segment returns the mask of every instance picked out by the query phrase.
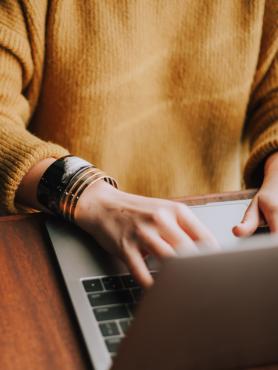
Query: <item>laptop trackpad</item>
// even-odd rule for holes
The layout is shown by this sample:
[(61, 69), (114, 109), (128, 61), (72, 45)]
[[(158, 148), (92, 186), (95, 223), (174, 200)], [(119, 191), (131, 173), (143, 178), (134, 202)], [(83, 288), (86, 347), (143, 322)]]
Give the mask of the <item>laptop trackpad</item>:
[(250, 200), (245, 200), (241, 201), (235, 201), (229, 202), (213, 203), (203, 206), (197, 206), (191, 207), (192, 210), (203, 223), (209, 228), (221, 245), (227, 248), (227, 246), (231, 247), (239, 242), (239, 238), (238, 238), (233, 234), (232, 230), (234, 226), (241, 222), (241, 221), (250, 202)]
[[(221, 202), (217, 203), (210, 203), (205, 205), (195, 206), (190, 207), (194, 213), (211, 231), (219, 242), (220, 246), (226, 249), (232, 248), (241, 240), (232, 234), (232, 228), (239, 223), (240, 223), (248, 206), (250, 202), (250, 198), (246, 200), (234, 201)], [(149, 256), (147, 260), (148, 265), (151, 270), (155, 270), (159, 269), (159, 264), (157, 260), (153, 257)]]

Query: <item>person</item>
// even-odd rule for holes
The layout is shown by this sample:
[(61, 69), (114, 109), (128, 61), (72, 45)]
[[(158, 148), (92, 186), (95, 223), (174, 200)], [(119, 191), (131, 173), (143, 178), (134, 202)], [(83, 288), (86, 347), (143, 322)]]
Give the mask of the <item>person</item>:
[[(278, 29), (277, 24), (278, 4), (276, 0), (191, 1), (177, 0), (82, 1), (64, 0), (2, 0), (0, 4), (0, 166), (1, 209), (11, 213), (36, 210), (53, 211), (69, 217), (98, 241), (101, 246), (122, 258), (138, 281), (146, 287), (153, 283), (143, 257), (148, 253), (160, 258), (174, 255), (181, 244), (191, 252), (197, 251), (197, 240), (219, 249), (214, 236), (193, 214), (188, 207), (171, 199), (186, 195), (242, 189), (244, 177), (246, 186), (259, 188), (241, 223), (233, 231), (238, 237), (253, 234), (263, 216), (273, 232), (278, 232)], [(114, 187), (113, 177), (118, 181), (119, 190)]]

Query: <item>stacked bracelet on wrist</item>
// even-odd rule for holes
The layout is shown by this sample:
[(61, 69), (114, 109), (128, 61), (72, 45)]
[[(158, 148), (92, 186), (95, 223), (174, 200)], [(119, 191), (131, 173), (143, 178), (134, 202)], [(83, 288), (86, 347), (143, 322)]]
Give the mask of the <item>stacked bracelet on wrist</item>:
[(68, 155), (57, 160), (51, 165), (50, 165), (42, 177), (38, 185), (37, 198), (40, 203), (52, 213), (61, 215), (64, 218), (70, 221), (74, 221), (74, 213), (78, 200), (85, 189), (101, 179), (107, 182), (111, 185), (117, 188), (117, 184), (115, 180), (88, 162), (78, 157)]

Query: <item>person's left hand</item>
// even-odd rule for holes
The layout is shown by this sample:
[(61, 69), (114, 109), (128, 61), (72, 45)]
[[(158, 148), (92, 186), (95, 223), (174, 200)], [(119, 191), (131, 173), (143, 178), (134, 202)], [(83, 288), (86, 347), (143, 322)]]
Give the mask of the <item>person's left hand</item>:
[(241, 237), (249, 236), (254, 233), (259, 226), (266, 221), (272, 233), (278, 233), (278, 151), (269, 157), (265, 163), (263, 184), (253, 199), (246, 212), (240, 224), (234, 227), (233, 231), (236, 236)]

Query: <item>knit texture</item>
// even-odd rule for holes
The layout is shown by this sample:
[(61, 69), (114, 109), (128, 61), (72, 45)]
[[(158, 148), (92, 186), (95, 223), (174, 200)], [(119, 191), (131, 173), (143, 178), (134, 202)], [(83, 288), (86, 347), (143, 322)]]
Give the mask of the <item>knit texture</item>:
[(90, 161), (117, 179), (122, 190), (150, 196), (169, 197), (241, 189), (243, 176), (248, 186), (260, 185), (263, 162), (268, 155), (278, 149), (278, 1), (212, 0), (120, 0), (116, 1), (38, 0), (0, 0), (0, 206), (10, 212), (16, 212), (15, 193), (23, 177), (36, 162), (47, 157), (59, 157), (69, 152)]

